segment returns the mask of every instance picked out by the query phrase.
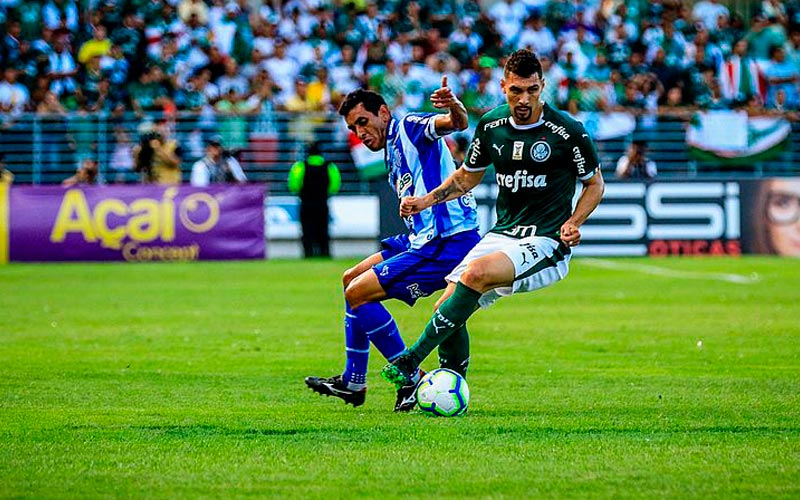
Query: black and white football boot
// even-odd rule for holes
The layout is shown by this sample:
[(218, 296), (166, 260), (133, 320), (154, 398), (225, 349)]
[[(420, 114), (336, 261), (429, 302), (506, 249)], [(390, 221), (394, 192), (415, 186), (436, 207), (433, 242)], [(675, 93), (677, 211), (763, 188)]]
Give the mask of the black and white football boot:
[(305, 377), (305, 383), (310, 389), (319, 394), (329, 396), (333, 396), (342, 399), (346, 404), (350, 404), (356, 407), (363, 405), (365, 401), (366, 393), (367, 389), (365, 388), (356, 391), (348, 388), (341, 375), (337, 375), (328, 378), (314, 377)]

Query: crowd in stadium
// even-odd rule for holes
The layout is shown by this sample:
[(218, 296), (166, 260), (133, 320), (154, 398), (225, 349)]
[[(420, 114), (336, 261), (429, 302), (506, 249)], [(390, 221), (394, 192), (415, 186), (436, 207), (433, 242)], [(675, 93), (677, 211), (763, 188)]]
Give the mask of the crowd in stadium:
[(341, 0), (133, 0), (5, 0), (0, 3), (0, 69), (0, 114), (86, 112), (216, 112), (226, 114), (252, 114), (281, 110), (298, 112), (334, 111), (342, 96), (361, 85), (374, 88), (402, 111), (429, 107), (428, 96), (446, 73), (451, 87), (464, 101), (473, 118), (502, 101), (499, 84), (505, 55), (519, 47), (528, 47), (541, 57), (545, 71), (547, 102), (572, 112), (622, 110), (682, 117), (694, 109), (723, 109), (742, 106), (754, 113), (781, 113), (794, 119), (800, 102), (800, 1), (754, 0), (751, 12), (732, 12), (718, 0), (652, 0), (640, 3), (615, 0), (504, 0), (482, 3), (460, 0), (399, 0), (346, 2)]

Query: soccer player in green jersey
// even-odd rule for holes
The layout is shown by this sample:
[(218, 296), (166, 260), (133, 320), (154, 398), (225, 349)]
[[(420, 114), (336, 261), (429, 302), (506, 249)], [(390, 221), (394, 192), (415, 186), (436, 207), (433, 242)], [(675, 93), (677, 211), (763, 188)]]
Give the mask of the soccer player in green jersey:
[[(447, 278), (448, 286), (418, 341), (402, 355), (384, 368), (382, 376), (399, 387), (409, 383), (409, 376), (432, 351), (445, 341), (461, 348), (447, 351), (460, 359), (440, 360), (450, 366), (460, 366), (460, 372), (465, 376), (469, 360), (469, 339), (465, 322), (479, 307), (487, 307), (500, 297), (544, 288), (566, 277), (572, 248), (581, 241), (580, 227), (600, 202), (604, 188), (598, 157), (593, 144), (581, 123), (541, 102), (540, 98), (545, 85), (539, 60), (531, 51), (522, 49), (513, 53), (506, 63), (501, 84), (507, 103), (485, 114), (478, 124), (463, 166), (425, 196), (403, 198), (400, 207), (401, 216), (408, 217), (437, 204), (462, 196), (480, 183), (488, 166), (494, 164), (499, 191), (496, 206), (497, 223), (466, 256)], [(582, 190), (573, 211), (573, 200), (578, 179), (582, 184)]]

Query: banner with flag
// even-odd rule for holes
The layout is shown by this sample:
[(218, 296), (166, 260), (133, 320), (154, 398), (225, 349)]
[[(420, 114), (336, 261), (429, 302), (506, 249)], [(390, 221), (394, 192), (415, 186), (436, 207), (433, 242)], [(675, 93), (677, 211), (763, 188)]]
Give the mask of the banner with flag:
[(787, 120), (779, 117), (749, 117), (745, 111), (734, 111), (720, 110), (699, 113), (695, 114), (687, 130), (686, 139), (692, 157), (698, 160), (723, 165), (739, 165), (768, 160), (784, 152), (790, 140), (791, 126)]
[(354, 133), (350, 132), (348, 136), (348, 143), (354, 163), (358, 170), (361, 177), (368, 180), (386, 177), (386, 170), (384, 156), (382, 151), (375, 152), (366, 147), (363, 143)]
[(630, 136), (634, 131), (636, 127), (636, 119), (633, 114), (624, 112), (598, 113), (600, 112), (580, 112), (575, 118), (584, 125), (584, 127), (593, 139), (599, 141), (615, 139)]

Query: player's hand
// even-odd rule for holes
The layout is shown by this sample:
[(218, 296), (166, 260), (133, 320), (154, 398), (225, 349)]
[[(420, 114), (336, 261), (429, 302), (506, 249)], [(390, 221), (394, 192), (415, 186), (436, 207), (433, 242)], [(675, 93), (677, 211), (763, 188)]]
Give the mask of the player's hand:
[(438, 109), (449, 108), (459, 102), (458, 100), (451, 90), (447, 85), (447, 76), (443, 74), (440, 88), (435, 91), (431, 94), (430, 100), (434, 107)]
[(562, 226), (560, 230), (560, 239), (568, 246), (572, 247), (577, 246), (580, 242), (581, 238), (581, 234), (578, 227), (573, 223), (567, 220)]
[(401, 199), (400, 204), (400, 216), (404, 218), (419, 213), (426, 208), (424, 201), (421, 197), (408, 196)]

